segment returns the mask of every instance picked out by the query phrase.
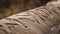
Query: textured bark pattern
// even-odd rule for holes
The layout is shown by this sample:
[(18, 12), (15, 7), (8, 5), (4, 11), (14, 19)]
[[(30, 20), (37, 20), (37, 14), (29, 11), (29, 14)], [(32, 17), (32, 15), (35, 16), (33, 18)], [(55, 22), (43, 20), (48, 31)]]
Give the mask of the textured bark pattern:
[(60, 20), (60, 11), (58, 7), (59, 6), (51, 5), (47, 5), (43, 6), (30, 10), (17, 14), (6, 18), (0, 20), (0, 34), (60, 34), (59, 32), (60, 30), (59, 29), (60, 25), (59, 27), (60, 22), (59, 24)]

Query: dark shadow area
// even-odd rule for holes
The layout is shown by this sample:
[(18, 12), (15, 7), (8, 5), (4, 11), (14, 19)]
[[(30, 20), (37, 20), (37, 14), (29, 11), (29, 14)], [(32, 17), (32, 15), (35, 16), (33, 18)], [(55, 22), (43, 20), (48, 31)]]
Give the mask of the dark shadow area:
[[(23, 11), (29, 10), (41, 6), (45, 5), (48, 2), (52, 0), (0, 0), (0, 17), (4, 18), (3, 17), (5, 17), (13, 14), (19, 13)], [(4, 16), (2, 17), (2, 16)]]

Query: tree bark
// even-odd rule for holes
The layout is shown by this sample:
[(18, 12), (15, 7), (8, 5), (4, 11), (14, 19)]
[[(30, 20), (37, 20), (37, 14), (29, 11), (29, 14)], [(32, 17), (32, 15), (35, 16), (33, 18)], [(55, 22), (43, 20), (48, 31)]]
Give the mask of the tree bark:
[[(5, 34), (6, 33), (6, 34), (60, 34), (59, 32), (60, 32), (60, 10), (59, 9), (60, 7), (56, 6), (60, 4), (55, 4), (55, 2), (54, 3), (51, 3), (52, 4), (48, 3), (47, 5), (39, 7), (31, 10), (23, 12), (12, 16), (10, 16), (0, 20), (0, 34), (2, 33), (2, 34)], [(3, 33), (2, 32), (3, 32)]]

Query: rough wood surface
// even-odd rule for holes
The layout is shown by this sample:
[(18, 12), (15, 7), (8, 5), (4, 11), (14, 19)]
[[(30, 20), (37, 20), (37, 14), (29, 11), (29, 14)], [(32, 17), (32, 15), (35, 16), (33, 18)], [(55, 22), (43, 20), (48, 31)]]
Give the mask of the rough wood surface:
[(60, 12), (59, 8), (60, 8), (58, 5), (57, 7), (58, 3), (57, 5), (53, 3), (49, 4), (51, 5), (48, 4), (44, 6), (39, 7), (34, 9), (23, 12), (12, 16), (8, 17), (5, 18), (0, 20), (0, 34), (60, 34), (59, 31), (60, 33), (60, 25), (59, 27), (60, 23)]

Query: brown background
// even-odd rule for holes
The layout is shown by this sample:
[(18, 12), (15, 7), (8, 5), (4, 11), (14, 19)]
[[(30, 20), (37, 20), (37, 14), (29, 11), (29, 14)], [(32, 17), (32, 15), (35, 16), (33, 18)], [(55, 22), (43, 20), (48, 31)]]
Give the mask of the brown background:
[(49, 1), (51, 0), (0, 0), (0, 19), (11, 15), (14, 14), (19, 13), (23, 11), (24, 11), (38, 7), (44, 5)]

